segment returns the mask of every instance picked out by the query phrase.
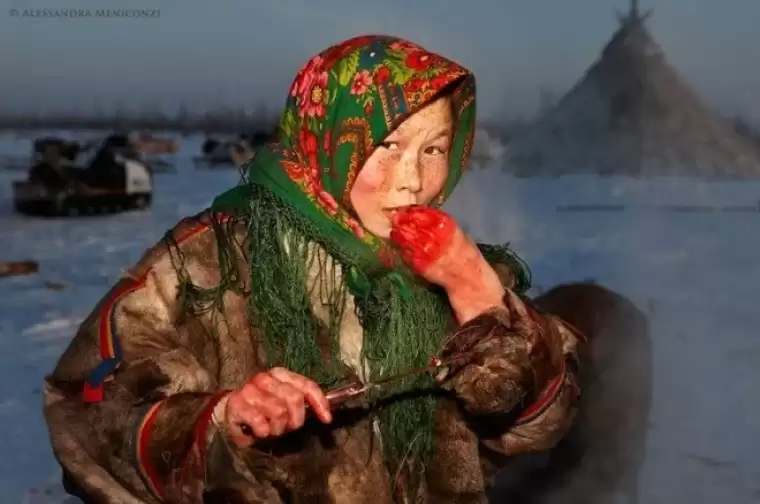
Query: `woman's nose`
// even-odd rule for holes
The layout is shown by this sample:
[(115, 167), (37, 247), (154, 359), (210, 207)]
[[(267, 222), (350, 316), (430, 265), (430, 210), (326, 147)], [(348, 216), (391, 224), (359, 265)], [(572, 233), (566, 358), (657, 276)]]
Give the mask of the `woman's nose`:
[(420, 191), (422, 182), (421, 182), (419, 161), (418, 156), (410, 153), (408, 154), (405, 153), (401, 158), (397, 169), (396, 180), (397, 178), (396, 188), (399, 190), (406, 190), (415, 193)]

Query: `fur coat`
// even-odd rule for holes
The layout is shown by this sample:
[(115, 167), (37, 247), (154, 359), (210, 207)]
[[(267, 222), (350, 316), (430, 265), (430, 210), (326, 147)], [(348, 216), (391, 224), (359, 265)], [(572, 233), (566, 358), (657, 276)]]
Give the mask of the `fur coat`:
[[(255, 326), (248, 319), (245, 291), (227, 291), (223, 300), (224, 315), (216, 307), (181, 318), (178, 304), (180, 281), (175, 264), (178, 252), (184, 257), (182, 272), (197, 285), (212, 287), (220, 282), (216, 241), (208, 212), (179, 223), (170, 233), (171, 240), (164, 239), (146, 253), (105, 296), (83, 324), (44, 384), (44, 411), (55, 455), (63, 468), (67, 490), (90, 502), (122, 504), (170, 502), (301, 503), (381, 504), (410, 502), (404, 483), (393, 478), (383, 464), (381, 440), (360, 398), (336, 411), (331, 426), (310, 420), (302, 429), (273, 440), (259, 442), (249, 449), (237, 449), (227, 439), (221, 421), (226, 392), (240, 386), (253, 374), (268, 368)], [(484, 503), (490, 477), (509, 456), (552, 448), (572, 424), (578, 397), (578, 339), (560, 319), (540, 312), (510, 290), (511, 277), (507, 269), (495, 264), (504, 282), (507, 309), (486, 313), (451, 332), (444, 345), (444, 356), (475, 349), (480, 357), (466, 364), (448, 367), (436, 379), (449, 396), (440, 403), (436, 418), (436, 453), (426, 468), (422, 503)], [(341, 331), (340, 349), (346, 369), (362, 379), (362, 329), (349, 301)], [(98, 389), (87, 383), (93, 369), (105, 361), (119, 363)], [(320, 321), (325, 315), (317, 293), (312, 296), (312, 312)], [(237, 247), (235, 259), (244, 272), (250, 263), (244, 251)], [(317, 281), (320, 271), (314, 271), (309, 281)]]

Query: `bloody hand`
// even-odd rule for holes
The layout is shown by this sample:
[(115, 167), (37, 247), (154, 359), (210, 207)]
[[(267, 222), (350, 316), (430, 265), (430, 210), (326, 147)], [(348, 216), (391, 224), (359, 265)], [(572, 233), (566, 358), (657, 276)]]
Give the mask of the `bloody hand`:
[(393, 219), (390, 239), (397, 247), (401, 257), (413, 271), (430, 282), (442, 286), (446, 291), (459, 323), (463, 323), (490, 308), (503, 305), (504, 288), (497, 274), (484, 258), (477, 246), (463, 231), (452, 218), (440, 210), (418, 206), (412, 206), (399, 210)]
[(451, 246), (458, 226), (452, 218), (440, 210), (419, 206), (411, 206), (400, 210), (394, 217), (390, 237), (397, 247), (402, 258), (417, 274), (424, 276), (431, 266), (442, 258)]
[(245, 447), (254, 443), (256, 439), (281, 436), (286, 433), (300, 428), (304, 425), (307, 405), (311, 407), (323, 423), (329, 423), (332, 419), (329, 402), (318, 385), (305, 377), (283, 368), (275, 368), (253, 375), (243, 386), (228, 397), (225, 409), (226, 430), (231, 440), (239, 447)]

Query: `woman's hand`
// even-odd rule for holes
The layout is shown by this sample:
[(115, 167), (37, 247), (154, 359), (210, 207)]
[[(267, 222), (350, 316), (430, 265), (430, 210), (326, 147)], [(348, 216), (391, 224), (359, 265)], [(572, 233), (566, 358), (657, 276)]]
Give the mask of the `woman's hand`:
[(401, 210), (394, 216), (390, 238), (397, 247), (402, 258), (414, 272), (431, 282), (441, 286), (446, 290), (459, 322), (463, 323), (493, 307), (503, 306), (504, 289), (497, 274), (483, 256), (477, 246), (451, 217), (440, 210), (419, 206), (410, 206)]
[(312, 408), (318, 418), (324, 423), (330, 423), (332, 419), (329, 402), (320, 387), (314, 382), (303, 376), (283, 368), (273, 369), (255, 374), (236, 391), (231, 393), (227, 399), (224, 416), (227, 432), (234, 444), (241, 448), (252, 445), (256, 440), (279, 436), (298, 429), (304, 425), (307, 404)]

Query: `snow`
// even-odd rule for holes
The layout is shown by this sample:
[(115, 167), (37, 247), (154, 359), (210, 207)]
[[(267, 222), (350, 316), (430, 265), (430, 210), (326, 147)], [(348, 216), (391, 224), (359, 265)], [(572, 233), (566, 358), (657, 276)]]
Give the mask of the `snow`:
[[(647, 457), (638, 479), (641, 503), (676, 503), (755, 502), (760, 496), (760, 462), (755, 454), (760, 437), (760, 393), (760, 344), (757, 337), (760, 264), (756, 257), (760, 248), (759, 213), (680, 213), (655, 210), (659, 204), (758, 205), (760, 184), (671, 180), (648, 181), (582, 176), (546, 180), (512, 178), (494, 165), (468, 174), (447, 206), (477, 240), (509, 243), (532, 265), (534, 284), (543, 290), (561, 282), (592, 278), (628, 296), (649, 312), (654, 352), (654, 399), (647, 442)], [(187, 137), (178, 156), (178, 173), (156, 175), (155, 204), (149, 211), (107, 217), (54, 220), (24, 218), (11, 213), (9, 181), (24, 174), (0, 171), (0, 259), (40, 261), (39, 275), (0, 279), (0, 452), (13, 455), (0, 458), (0, 486), (6, 503), (78, 502), (65, 497), (58, 482), (60, 473), (51, 453), (41, 411), (40, 387), (43, 375), (51, 370), (80, 322), (121, 273), (181, 217), (198, 211), (239, 178), (235, 170), (195, 170), (189, 160), (200, 151), (201, 137)], [(556, 212), (556, 206), (577, 204), (632, 204), (627, 212)], [(28, 140), (0, 136), (0, 154), (28, 153)]]

